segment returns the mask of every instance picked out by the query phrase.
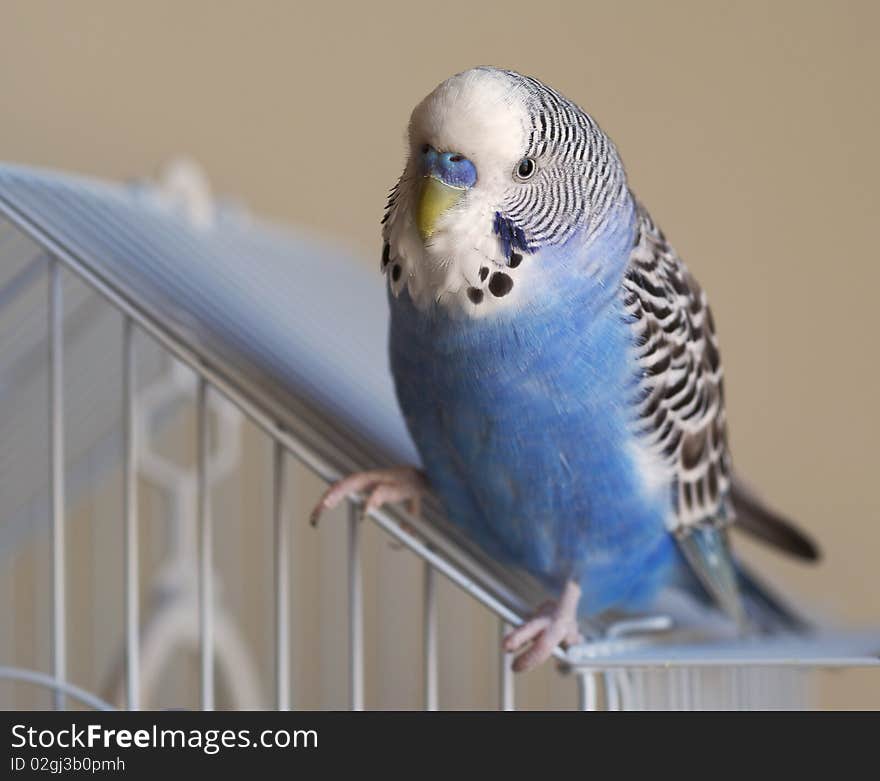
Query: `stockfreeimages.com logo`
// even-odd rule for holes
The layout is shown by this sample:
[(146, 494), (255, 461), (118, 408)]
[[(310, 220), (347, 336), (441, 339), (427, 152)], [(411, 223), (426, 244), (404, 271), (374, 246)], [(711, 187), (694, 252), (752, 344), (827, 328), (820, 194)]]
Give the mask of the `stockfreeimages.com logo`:
[(250, 748), (284, 749), (291, 748), (317, 748), (318, 740), (317, 730), (266, 730), (252, 734), (251, 730), (185, 729), (166, 729), (153, 725), (148, 729), (127, 730), (106, 728), (99, 724), (90, 724), (85, 727), (79, 727), (73, 722), (69, 728), (38, 730), (23, 724), (17, 724), (12, 727), (12, 748), (49, 749), (101, 748), (106, 749), (155, 748), (166, 749), (183, 748), (198, 749), (209, 755), (217, 754), (223, 749)]

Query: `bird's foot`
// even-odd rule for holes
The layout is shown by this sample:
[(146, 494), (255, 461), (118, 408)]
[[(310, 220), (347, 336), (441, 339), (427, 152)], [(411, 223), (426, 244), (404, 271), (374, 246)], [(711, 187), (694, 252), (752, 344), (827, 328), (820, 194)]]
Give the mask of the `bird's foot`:
[(316, 526), (322, 513), (326, 510), (335, 508), (347, 497), (353, 494), (365, 493), (364, 514), (386, 504), (407, 503), (407, 509), (414, 515), (419, 515), (421, 498), (428, 490), (427, 480), (423, 472), (413, 467), (403, 466), (392, 468), (366, 471), (353, 474), (331, 485), (323, 495), (312, 511), (310, 518), (311, 525)]
[(581, 593), (578, 585), (572, 581), (568, 581), (558, 603), (550, 602), (542, 606), (535, 616), (505, 636), (504, 645), (506, 651), (515, 653), (528, 646), (525, 651), (521, 653), (514, 659), (513, 668), (514, 672), (524, 672), (532, 669), (549, 659), (557, 645), (562, 644), (566, 646), (578, 644), (583, 641), (577, 622), (577, 608)]

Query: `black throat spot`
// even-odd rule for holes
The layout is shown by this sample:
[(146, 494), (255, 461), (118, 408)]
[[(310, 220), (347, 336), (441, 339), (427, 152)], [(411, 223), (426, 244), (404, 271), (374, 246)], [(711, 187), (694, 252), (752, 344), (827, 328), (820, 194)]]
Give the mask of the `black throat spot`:
[(491, 293), (496, 297), (502, 297), (507, 295), (511, 290), (513, 286), (513, 280), (509, 275), (503, 272), (494, 272), (491, 277), (488, 286)]

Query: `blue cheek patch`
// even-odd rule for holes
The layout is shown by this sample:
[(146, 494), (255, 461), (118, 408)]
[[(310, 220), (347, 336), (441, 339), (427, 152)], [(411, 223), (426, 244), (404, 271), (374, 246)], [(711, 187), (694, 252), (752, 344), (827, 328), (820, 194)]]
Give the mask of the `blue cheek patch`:
[(493, 230), (500, 240), (505, 258), (510, 259), (513, 251), (517, 250), (523, 253), (530, 253), (538, 248), (529, 244), (523, 230), (499, 212), (496, 212), (494, 217)]

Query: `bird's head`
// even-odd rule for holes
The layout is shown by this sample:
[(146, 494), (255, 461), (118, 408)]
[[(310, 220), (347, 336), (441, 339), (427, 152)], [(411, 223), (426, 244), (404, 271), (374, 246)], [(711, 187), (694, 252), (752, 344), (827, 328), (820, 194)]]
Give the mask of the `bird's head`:
[(409, 126), (409, 154), (404, 172), (391, 194), (384, 220), (383, 266), (395, 296), (405, 288), (418, 308), (444, 307), (452, 312), (478, 317), (509, 309), (528, 300), (550, 255), (577, 239), (587, 242), (627, 194), (625, 174), (613, 144), (589, 116), (572, 103), (537, 80), (509, 71), (482, 66), (459, 74), (443, 82), (414, 109)]

